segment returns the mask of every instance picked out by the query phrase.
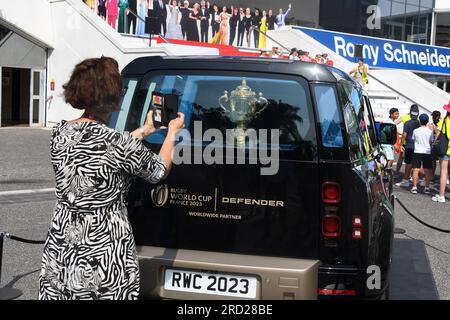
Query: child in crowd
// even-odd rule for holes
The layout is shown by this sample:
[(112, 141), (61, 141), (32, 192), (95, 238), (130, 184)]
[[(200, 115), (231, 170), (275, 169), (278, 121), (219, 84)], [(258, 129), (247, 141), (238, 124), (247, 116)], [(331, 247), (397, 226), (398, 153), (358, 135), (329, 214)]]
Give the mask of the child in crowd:
[(419, 118), (420, 127), (414, 130), (412, 135), (412, 139), (414, 142), (414, 151), (412, 160), (413, 170), (413, 186), (411, 190), (412, 194), (417, 194), (418, 192), (417, 186), (419, 178), (419, 172), (422, 166), (424, 170), (425, 174), (425, 185), (424, 194), (431, 194), (430, 188), (431, 174), (433, 167), (433, 163), (431, 153), (431, 147), (434, 139), (434, 135), (432, 130), (428, 127), (429, 117), (427, 114), (421, 114)]

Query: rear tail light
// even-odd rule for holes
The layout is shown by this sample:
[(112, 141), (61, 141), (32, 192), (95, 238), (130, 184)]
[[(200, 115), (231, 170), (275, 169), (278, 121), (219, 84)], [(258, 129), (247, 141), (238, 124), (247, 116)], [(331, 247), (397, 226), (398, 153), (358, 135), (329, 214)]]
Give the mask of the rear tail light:
[(335, 238), (340, 236), (341, 232), (341, 222), (340, 218), (336, 215), (325, 215), (322, 220), (322, 233), (324, 237), (331, 238)]
[(322, 201), (326, 204), (336, 204), (340, 203), (341, 199), (341, 191), (340, 186), (338, 183), (332, 182), (324, 182), (322, 188)]

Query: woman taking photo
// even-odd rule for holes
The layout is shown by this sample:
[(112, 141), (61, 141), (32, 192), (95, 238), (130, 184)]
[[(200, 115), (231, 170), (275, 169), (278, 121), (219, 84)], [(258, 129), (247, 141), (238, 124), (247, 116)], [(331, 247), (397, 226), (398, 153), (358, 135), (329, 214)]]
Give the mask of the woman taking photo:
[(119, 106), (122, 90), (122, 81), (116, 61), (111, 58), (104, 57), (95, 59), (87, 59), (76, 66), (69, 81), (64, 87), (64, 99), (75, 108), (86, 110), (80, 118), (70, 121), (63, 121), (53, 129), (50, 147), (51, 159), (56, 179), (56, 193), (57, 201), (44, 249), (39, 284), (39, 299), (137, 299), (139, 292), (139, 267), (132, 230), (128, 220), (125, 200), (133, 177), (137, 176), (155, 184), (167, 176), (172, 164), (172, 154), (176, 134), (184, 125), (184, 115), (179, 113), (177, 118), (169, 123), (167, 136), (158, 155), (146, 148), (141, 140), (156, 131), (152, 119), (152, 111), (148, 114), (144, 125), (131, 133), (120, 133), (106, 126), (112, 112), (120, 110)]

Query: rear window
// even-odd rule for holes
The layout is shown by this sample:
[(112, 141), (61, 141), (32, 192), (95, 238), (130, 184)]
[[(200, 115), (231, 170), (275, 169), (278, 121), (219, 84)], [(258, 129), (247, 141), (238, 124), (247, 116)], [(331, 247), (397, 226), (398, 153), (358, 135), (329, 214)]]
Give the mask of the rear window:
[[(191, 143), (196, 145), (205, 144), (203, 136), (208, 129), (217, 129), (225, 138), (227, 129), (254, 129), (258, 134), (258, 148), (279, 148), (281, 159), (304, 160), (313, 160), (317, 158), (316, 145), (315, 125), (307, 81), (298, 77), (290, 77), (259, 73), (209, 72), (186, 71), (180, 72), (148, 73), (136, 87), (133, 79), (124, 80), (128, 87), (122, 106), (122, 112), (114, 118), (120, 119), (127, 118), (127, 124), (117, 120), (112, 126), (119, 130), (132, 130), (144, 123), (146, 115), (150, 107), (153, 92), (178, 95), (179, 111), (186, 114), (186, 128), (191, 136)], [(279, 137), (278, 141), (271, 139), (270, 132), (267, 141), (259, 138), (260, 129), (279, 129)], [(147, 138), (147, 142), (154, 144), (161, 144), (165, 138), (163, 130)], [(130, 94), (134, 96), (131, 108), (128, 107)], [(245, 149), (251, 149), (257, 146), (247, 144)], [(231, 146), (223, 143), (223, 147)]]
[(341, 126), (341, 119), (335, 87), (331, 85), (320, 84), (314, 86), (314, 93), (317, 107), (318, 115), (321, 130), (322, 146), (329, 148), (340, 148), (344, 147), (343, 136)]

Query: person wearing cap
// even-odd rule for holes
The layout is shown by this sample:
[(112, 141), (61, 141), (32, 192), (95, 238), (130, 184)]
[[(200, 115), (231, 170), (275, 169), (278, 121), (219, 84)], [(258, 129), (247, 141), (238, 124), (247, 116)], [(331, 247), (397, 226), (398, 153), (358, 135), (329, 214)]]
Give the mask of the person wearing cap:
[[(398, 177), (400, 173), (401, 168), (403, 165), (405, 154), (405, 147), (406, 141), (403, 139), (402, 130), (398, 130), (400, 135), (401, 135), (401, 143), (400, 141), (401, 146), (401, 150), (400, 155), (397, 161), (396, 173), (396, 177)], [(404, 115), (399, 119), (397, 119), (396, 123), (397, 125), (401, 124), (406, 125), (404, 124), (410, 120), (411, 120), (411, 112), (417, 113), (418, 116), (419, 112), (419, 108), (418, 105), (414, 104), (410, 106), (410, 112)]]
[(414, 142), (414, 152), (412, 160), (413, 174), (413, 186), (411, 190), (412, 194), (417, 194), (418, 192), (417, 186), (419, 178), (419, 173), (422, 167), (423, 167), (425, 174), (425, 185), (424, 194), (430, 194), (431, 192), (430, 187), (429, 189), (431, 178), (431, 172), (433, 167), (431, 153), (431, 147), (434, 139), (434, 135), (432, 130), (428, 127), (429, 117), (427, 114), (421, 114), (419, 118), (420, 127), (414, 130), (412, 135), (412, 139)]
[[(445, 203), (445, 192), (446, 186), (449, 182), (449, 173), (450, 151), (450, 143), (447, 150), (447, 154), (441, 158), (440, 165), (440, 192), (431, 199), (434, 201), (440, 203)], [(450, 102), (442, 108), (447, 112), (446, 116), (439, 121), (437, 126), (439, 131), (438, 135), (441, 134), (446, 134), (450, 142), (450, 103)]]
[[(393, 164), (395, 159), (394, 156), (394, 146), (390, 145), (383, 144), (382, 147), (385, 153), (387, 161), (388, 161), (388, 168), (391, 168)], [(399, 117), (399, 110), (396, 108), (391, 108), (389, 112), (389, 118), (384, 122), (387, 123), (394, 124), (395, 126), (395, 122)]]
[(411, 120), (407, 121), (404, 125), (403, 129), (402, 140), (406, 142), (402, 147), (404, 152), (404, 156), (405, 170), (402, 181), (396, 184), (397, 186), (404, 187), (409, 187), (410, 183), (409, 184), (409, 179), (411, 174), (412, 166), (412, 160), (414, 152), (414, 140), (412, 139), (414, 130), (420, 127), (420, 123), (418, 119), (419, 113), (419, 109), (417, 105), (411, 106), (410, 114)]

